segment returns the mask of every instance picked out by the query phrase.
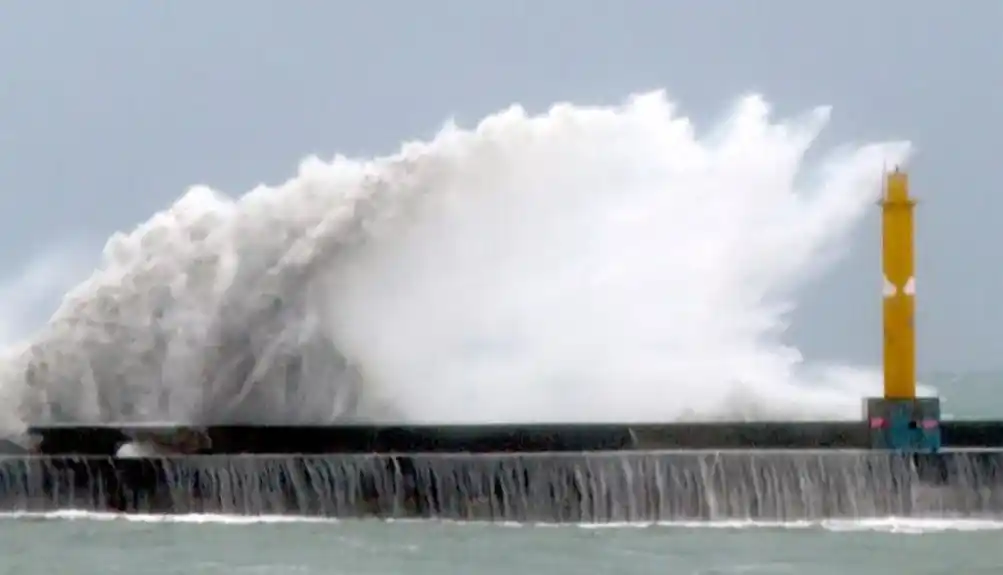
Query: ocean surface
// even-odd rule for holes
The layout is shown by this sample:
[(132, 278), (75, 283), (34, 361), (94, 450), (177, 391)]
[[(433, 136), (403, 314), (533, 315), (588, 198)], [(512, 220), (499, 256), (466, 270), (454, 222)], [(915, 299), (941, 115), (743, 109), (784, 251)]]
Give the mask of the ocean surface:
[(441, 574), (659, 574), (782, 574), (813, 575), (906, 573), (924, 575), (999, 573), (1003, 566), (999, 543), (1003, 526), (934, 520), (901, 522), (890, 520), (808, 526), (677, 526), (569, 527), (456, 524), (426, 522), (238, 523), (222, 518), (191, 518), (184, 522), (165, 522), (154, 519), (76, 519), (12, 519), (0, 521), (0, 573), (26, 575), (35, 573), (159, 575), (176, 574), (422, 575)]
[[(568, 526), (464, 523), (429, 521), (323, 521), (291, 518), (204, 516), (175, 517), (102, 515), (70, 511), (47, 514), (0, 515), (0, 575), (46, 573), (93, 575), (119, 573), (134, 575), (201, 574), (432, 574), (585, 573), (619, 575), (642, 574), (796, 574), (800, 575), (909, 573), (913, 575), (959, 573), (971, 575), (1003, 572), (1003, 521), (981, 518), (875, 518), (809, 523), (761, 524), (742, 522), (641, 525), (588, 525)], [(1003, 402), (997, 378), (988, 373), (961, 377), (936, 376), (939, 387), (958, 418), (1003, 416)]]

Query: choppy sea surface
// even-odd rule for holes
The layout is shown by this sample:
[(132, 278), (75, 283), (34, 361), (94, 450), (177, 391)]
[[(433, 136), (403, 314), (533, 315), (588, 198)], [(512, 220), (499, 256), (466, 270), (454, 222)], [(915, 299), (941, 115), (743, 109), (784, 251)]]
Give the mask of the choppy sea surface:
[[(796, 574), (800, 575), (906, 573), (913, 575), (1003, 573), (1003, 520), (964, 518), (876, 518), (809, 523), (761, 524), (740, 522), (644, 525), (563, 526), (405, 521), (331, 521), (213, 516), (164, 517), (99, 515), (68, 511), (42, 515), (0, 515), (0, 574), (60, 573), (64, 575), (243, 573), (278, 574), (396, 574), (607, 573), (612, 575), (649, 574)], [(948, 399), (944, 409), (957, 417), (1003, 416), (1003, 404), (997, 376), (983, 374), (966, 377), (944, 377), (935, 383)]]
[(749, 573), (811, 575), (909, 573), (913, 575), (959, 573), (970, 575), (1003, 571), (1003, 557), (999, 545), (1003, 525), (975, 521), (927, 520), (886, 520), (777, 526), (730, 524), (715, 525), (591, 526), (528, 526), (418, 522), (248, 522), (231, 518), (191, 517), (175, 523), (154, 518), (68, 517), (48, 519), (11, 518), (0, 521), (0, 573), (127, 574), (324, 574), (431, 574), (586, 573), (619, 575), (642, 574), (704, 574)]

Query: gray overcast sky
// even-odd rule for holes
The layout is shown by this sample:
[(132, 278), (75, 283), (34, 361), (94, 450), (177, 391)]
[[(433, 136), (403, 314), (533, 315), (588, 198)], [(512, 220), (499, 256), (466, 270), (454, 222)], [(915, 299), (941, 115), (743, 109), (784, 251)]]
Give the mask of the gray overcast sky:
[[(1003, 274), (997, 246), (1003, 246), (1003, 166), (996, 163), (1003, 120), (1003, 2), (988, 0), (952, 3), (923, 0), (769, 1), (615, 0), (370, 0), (363, 2), (324, 0), (208, 0), (71, 2), (7, 0), (0, 7), (0, 213), (5, 228), (0, 264), (12, 271), (59, 240), (80, 242), (96, 256), (104, 237), (147, 218), (194, 183), (206, 183), (233, 193), (290, 176), (306, 154), (392, 152), (401, 139), (430, 136), (449, 115), (468, 122), (516, 101), (538, 111), (553, 101), (615, 102), (633, 91), (664, 87), (698, 120), (710, 121), (741, 92), (760, 91), (784, 113), (831, 103), (835, 117), (823, 141), (908, 138), (919, 147), (912, 171), (922, 203), (918, 222), (921, 368), (1002, 368)], [(797, 317), (792, 337), (810, 356), (876, 363), (879, 359), (877, 214), (849, 259), (811, 293)]]

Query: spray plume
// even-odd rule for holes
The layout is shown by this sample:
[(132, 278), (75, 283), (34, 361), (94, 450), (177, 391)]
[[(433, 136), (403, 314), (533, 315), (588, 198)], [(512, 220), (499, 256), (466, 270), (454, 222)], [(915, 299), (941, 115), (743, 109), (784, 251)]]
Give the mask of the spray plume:
[(799, 289), (830, 264), (877, 196), (883, 166), (905, 162), (908, 144), (888, 143), (847, 148), (807, 166), (804, 155), (828, 120), (828, 109), (777, 122), (761, 97), (745, 97), (710, 133), (698, 135), (661, 91), (633, 96), (617, 107), (581, 107), (562, 103), (535, 117), (517, 106), (484, 119), (473, 131), (448, 125), (431, 141), (405, 144), (396, 155), (368, 160), (305, 160), (296, 177), (277, 187), (259, 187), (235, 199), (204, 187), (193, 187), (171, 207), (133, 230), (109, 239), (99, 268), (68, 294), (42, 330), (6, 351), (0, 374), (4, 410), (0, 422), (14, 431), (27, 422), (167, 421), (189, 423), (328, 423), (333, 421), (504, 422), (857, 417), (860, 397), (877, 391), (878, 373), (860, 368), (810, 366), (781, 338)]

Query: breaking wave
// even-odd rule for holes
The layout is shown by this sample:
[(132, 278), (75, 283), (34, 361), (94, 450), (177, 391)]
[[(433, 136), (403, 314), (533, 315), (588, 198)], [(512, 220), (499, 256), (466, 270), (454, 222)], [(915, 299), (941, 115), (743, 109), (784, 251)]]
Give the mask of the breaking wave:
[(885, 143), (843, 148), (807, 164), (804, 155), (828, 120), (825, 107), (791, 119), (775, 120), (761, 97), (745, 97), (709, 132), (699, 133), (660, 91), (633, 96), (617, 107), (584, 107), (562, 103), (537, 116), (513, 106), (466, 130), (449, 124), (431, 141), (404, 144), (397, 154), (371, 159), (306, 159), (293, 179), (275, 187), (262, 186), (236, 198), (199, 185), (131, 232), (116, 234), (107, 242), (99, 268), (66, 295), (50, 320), (27, 340), (6, 350), (0, 373), (4, 425), (52, 421), (169, 421), (189, 423), (324, 423), (338, 420), (438, 422), (666, 420), (702, 418), (857, 417), (860, 397), (875, 390), (879, 374), (863, 368), (811, 366), (782, 337), (799, 289), (830, 264), (877, 196), (883, 168), (906, 160), (907, 143)]

